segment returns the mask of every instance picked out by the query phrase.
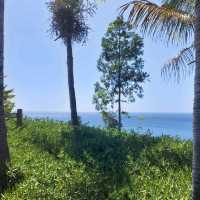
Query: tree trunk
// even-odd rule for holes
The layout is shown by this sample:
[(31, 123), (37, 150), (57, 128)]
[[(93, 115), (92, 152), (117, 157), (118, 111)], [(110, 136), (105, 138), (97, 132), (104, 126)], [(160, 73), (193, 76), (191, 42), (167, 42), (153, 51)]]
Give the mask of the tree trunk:
[(119, 62), (118, 65), (119, 63), (118, 76), (118, 85), (119, 89), (118, 100), (118, 129), (121, 133), (122, 124), (121, 111), (121, 34), (120, 36), (121, 32), (121, 28), (120, 27), (119, 31), (118, 46), (119, 44), (118, 49), (119, 47), (119, 53), (118, 51), (119, 55), (118, 54), (119, 58)]
[(73, 64), (73, 60), (72, 43), (71, 38), (69, 37), (66, 42), (67, 52), (67, 59), (68, 75), (68, 81), (69, 93), (70, 103), (71, 115), (71, 119), (72, 125), (77, 126), (79, 122), (78, 123), (77, 109), (76, 102), (76, 98), (74, 84), (74, 79)]
[(122, 124), (121, 113), (121, 67), (119, 67), (118, 78), (119, 91), (118, 98), (118, 130), (121, 131)]
[(7, 131), (5, 122), (4, 103), (3, 93), (4, 89), (4, 0), (0, 0), (0, 162), (3, 164), (9, 161), (10, 159), (9, 151), (8, 147), (7, 138)]
[(195, 79), (195, 90), (194, 94), (195, 96), (194, 101), (193, 120), (193, 194), (192, 196), (193, 200), (199, 200), (200, 198), (200, 2), (196, 0), (196, 12), (197, 18), (195, 26), (195, 40), (196, 56), (196, 60)]

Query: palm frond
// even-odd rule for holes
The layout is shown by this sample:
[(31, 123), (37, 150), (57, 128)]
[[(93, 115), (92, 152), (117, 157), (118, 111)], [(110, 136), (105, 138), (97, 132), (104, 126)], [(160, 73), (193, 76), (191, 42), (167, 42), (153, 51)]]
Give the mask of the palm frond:
[(193, 38), (194, 30), (194, 25), (195, 17), (192, 13), (188, 13), (183, 10), (178, 9), (174, 6), (168, 2), (168, 4), (163, 4), (160, 6), (147, 0), (134, 0), (126, 4), (121, 7), (121, 15), (128, 11), (128, 20), (131, 25), (135, 28), (141, 28), (139, 29), (144, 35), (147, 34), (153, 37), (161, 39), (165, 39), (169, 42), (170, 41), (173, 43), (187, 43), (189, 39)]
[(180, 0), (182, 1), (178, 0), (164, 0), (162, 1), (164, 6), (166, 6), (170, 8), (175, 8), (177, 10), (188, 13), (192, 15), (195, 15), (195, 6), (196, 0)]
[(180, 80), (185, 78), (193, 73), (195, 64), (195, 57), (194, 44), (191, 45), (191, 46), (184, 49), (175, 57), (168, 61), (163, 67), (161, 71), (161, 74), (164, 79), (168, 79), (173, 78), (175, 81), (180, 82)]

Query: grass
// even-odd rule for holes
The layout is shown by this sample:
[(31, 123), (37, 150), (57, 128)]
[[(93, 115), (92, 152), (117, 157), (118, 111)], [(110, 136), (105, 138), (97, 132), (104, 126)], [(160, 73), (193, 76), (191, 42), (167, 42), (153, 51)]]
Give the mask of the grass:
[(170, 136), (154, 137), (148, 134), (146, 135), (140, 135), (135, 133), (129, 134), (125, 132), (121, 133), (114, 130), (101, 129), (83, 126), (74, 130), (69, 125), (59, 122), (41, 120), (31, 120), (27, 119), (22, 129), (15, 129), (12, 122), (9, 123), (9, 141), (12, 158), (12, 168), (10, 172), (12, 178), (6, 191), (2, 191), (1, 200), (106, 200), (188, 200), (191, 196), (191, 180), (192, 142), (169, 137)]

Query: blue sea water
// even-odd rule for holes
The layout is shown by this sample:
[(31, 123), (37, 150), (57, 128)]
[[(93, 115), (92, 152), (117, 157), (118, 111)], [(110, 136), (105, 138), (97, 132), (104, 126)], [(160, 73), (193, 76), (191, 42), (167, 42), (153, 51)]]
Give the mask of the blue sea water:
[[(132, 113), (130, 118), (124, 118), (123, 121), (123, 128), (126, 130), (135, 130), (141, 132), (151, 132), (153, 135), (158, 136), (164, 134), (172, 136), (177, 136), (183, 139), (191, 139), (192, 137), (192, 114), (186, 114), (164, 113)], [(32, 118), (37, 119), (47, 119), (45, 118), (62, 121), (67, 121), (71, 118), (70, 117), (69, 113), (63, 113), (33, 112), (26, 112), (25, 115)], [(99, 126), (103, 128), (104, 124), (99, 113), (79, 113), (79, 117), (80, 116), (83, 123), (86, 123), (91, 126)]]

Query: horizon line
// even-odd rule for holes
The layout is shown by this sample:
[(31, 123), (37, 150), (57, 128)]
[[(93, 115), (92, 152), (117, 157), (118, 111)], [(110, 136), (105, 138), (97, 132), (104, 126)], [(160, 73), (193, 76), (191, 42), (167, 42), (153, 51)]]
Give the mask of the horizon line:
[[(170, 112), (166, 111), (156, 112), (155, 111), (151, 112), (148, 111), (144, 112), (140, 111), (142, 112), (138, 112), (130, 111), (132, 112), (127, 112), (129, 113), (148, 114), (193, 114), (193, 112)], [(70, 113), (70, 111), (32, 111), (24, 110), (25, 113), (44, 113), (42, 114), (48, 113), (52, 113), (50, 114), (57, 113), (62, 113), (62, 114), (66, 113)], [(77, 113), (90, 113), (92, 114), (99, 113), (101, 112), (95, 111), (81, 111)]]

